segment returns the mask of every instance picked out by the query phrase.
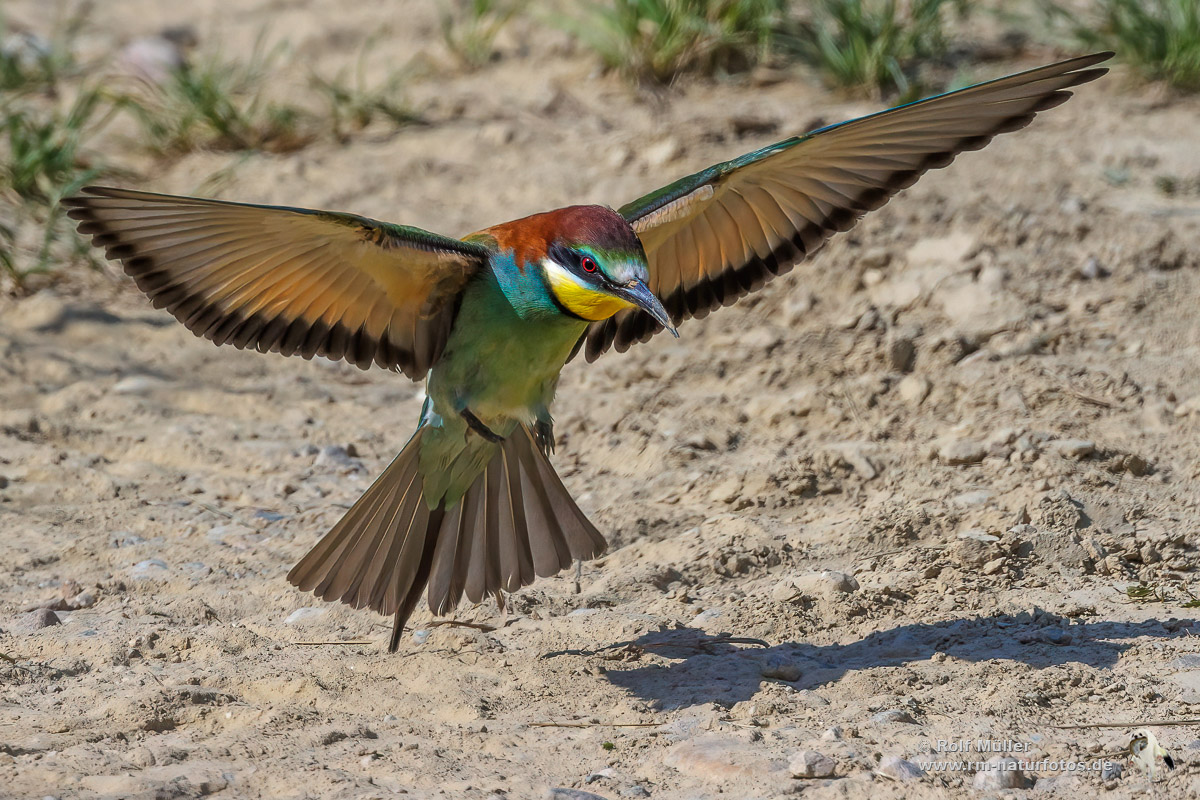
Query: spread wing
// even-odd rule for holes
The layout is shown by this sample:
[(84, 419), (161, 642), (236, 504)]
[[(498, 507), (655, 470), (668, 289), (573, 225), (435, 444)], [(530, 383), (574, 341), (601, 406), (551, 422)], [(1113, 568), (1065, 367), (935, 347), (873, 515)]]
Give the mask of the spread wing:
[(365, 370), (372, 364), (400, 370), (413, 379), (423, 378), (444, 348), (464, 284), (487, 262), (488, 251), (481, 246), (411, 228), (340, 213), (233, 203), (90, 186), (82, 195), (63, 200), (79, 227), (111, 259), (120, 261), (141, 290), (195, 333), (216, 343), (311, 358), (316, 355), (345, 360)]
[[(996, 135), (1025, 127), (1038, 112), (1057, 106), (1071, 97), (1065, 89), (1099, 78), (1108, 70), (1090, 68), (1112, 56), (1111, 52), (1076, 58), (934, 97), (788, 139), (679, 180), (619, 209), (641, 238), (649, 261), (650, 287), (663, 303), (675, 325), (736, 301), (817, 251), (832, 234), (852, 228), (862, 215), (885, 204), (897, 192), (913, 184), (926, 171), (948, 165), (962, 151), (982, 148)], [(614, 345), (619, 352), (663, 329), (642, 310), (626, 310), (607, 320), (591, 324), (586, 334), (586, 356), (590, 362)]]

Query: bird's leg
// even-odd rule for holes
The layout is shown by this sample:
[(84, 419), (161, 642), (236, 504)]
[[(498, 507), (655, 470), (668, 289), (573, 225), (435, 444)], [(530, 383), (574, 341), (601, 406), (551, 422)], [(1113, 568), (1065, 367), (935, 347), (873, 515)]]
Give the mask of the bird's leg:
[(555, 439), (553, 431), (553, 422), (548, 419), (539, 419), (535, 422), (533, 432), (536, 443), (543, 454), (548, 455), (554, 452), (555, 448)]
[(489, 428), (473, 413), (468, 408), (463, 408), (460, 412), (460, 414), (469, 426), (469, 428), (486, 440), (495, 443), (499, 443), (504, 441), (505, 438), (495, 433)]

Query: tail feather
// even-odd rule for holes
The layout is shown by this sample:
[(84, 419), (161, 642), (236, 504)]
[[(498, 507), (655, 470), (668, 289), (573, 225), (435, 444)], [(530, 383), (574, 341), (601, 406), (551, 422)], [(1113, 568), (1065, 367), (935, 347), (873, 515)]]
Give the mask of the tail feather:
[(462, 498), (448, 509), (441, 505), (431, 509), (425, 498), (419, 455), (423, 430), (419, 430), (387, 469), (324, 538), (288, 573), (291, 583), (326, 600), (336, 600), (396, 617), (389, 650), (395, 652), (402, 629), (427, 585), (430, 611), (441, 615), (453, 609), (464, 595), (473, 603), (504, 590), (512, 591), (569, 566), (573, 558), (589, 559), (604, 551), (606, 542), (573, 501), (528, 429), (521, 425), (500, 445)]
[(520, 472), (520, 490), (522, 495), (534, 498), (534, 502), (526, 503), (529, 538), (535, 575), (548, 577), (569, 566), (572, 560), (571, 553), (559, 522), (551, 512), (552, 507), (546, 486), (538, 479), (536, 461), (539, 455), (528, 441), (518, 441), (516, 451)]
[[(441, 614), (445, 607), (449, 596), (454, 592), (456, 574), (455, 567), (459, 552), (463, 547), (462, 543), (467, 535), (463, 528), (465, 502), (460, 502), (447, 512), (435, 549), (433, 570), (430, 575), (428, 596), (430, 609), (434, 614)], [(461, 596), (461, 583), (455, 596)]]
[(507, 578), (503, 589), (514, 592), (535, 579), (529, 529), (527, 522), (517, 459), (513, 451), (515, 447), (501, 448), (501, 465), (504, 470), (499, 518), (499, 534), (501, 546), (501, 574)]

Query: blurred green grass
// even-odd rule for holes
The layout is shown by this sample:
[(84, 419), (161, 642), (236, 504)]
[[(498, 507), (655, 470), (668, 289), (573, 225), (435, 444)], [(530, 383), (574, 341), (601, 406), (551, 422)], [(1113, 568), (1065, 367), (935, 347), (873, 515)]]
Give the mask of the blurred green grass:
[(1065, 28), (1079, 45), (1088, 49), (1113, 50), (1144, 79), (1163, 82), (1176, 89), (1191, 92), (1200, 91), (1200, 0), (1098, 0), (1082, 12), (1055, 0), (1042, 0), (1042, 8), (1051, 24)]
[(633, 81), (662, 84), (669, 83), (682, 73), (693, 71), (709, 75), (744, 70), (769, 57), (775, 36), (783, 29), (789, 4), (784, 0), (586, 0), (579, 4), (574, 15), (561, 18), (559, 24), (598, 56), (606, 68), (617, 71)]

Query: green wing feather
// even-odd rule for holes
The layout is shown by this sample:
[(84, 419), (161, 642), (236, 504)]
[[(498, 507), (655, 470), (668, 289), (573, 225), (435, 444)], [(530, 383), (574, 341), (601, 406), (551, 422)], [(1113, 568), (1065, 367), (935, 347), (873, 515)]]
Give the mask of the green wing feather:
[(156, 307), (165, 308), (195, 333), (217, 343), (310, 358), (316, 355), (345, 360), (365, 369), (374, 364), (422, 379), (444, 348), (464, 284), (488, 261), (487, 248), (415, 228), (385, 223), (351, 214), (180, 197), (93, 186), (80, 195), (62, 201), (79, 226), (110, 259), (118, 260)]
[[(1110, 52), (1076, 58), (919, 101), (793, 137), (695, 173), (634, 201), (619, 210), (640, 237), (649, 260), (651, 290), (661, 299), (675, 325), (738, 300), (817, 251), (833, 234), (850, 229), (863, 214), (880, 206), (927, 171), (948, 165), (958, 153), (983, 147), (996, 135), (1025, 127), (1037, 113), (1063, 103), (1072, 95), (1065, 89), (1097, 79), (1108, 71), (1093, 66), (1112, 57)], [(587, 359), (592, 361), (612, 346), (621, 352), (663, 329), (641, 310), (628, 310), (590, 326), (585, 336)]]

